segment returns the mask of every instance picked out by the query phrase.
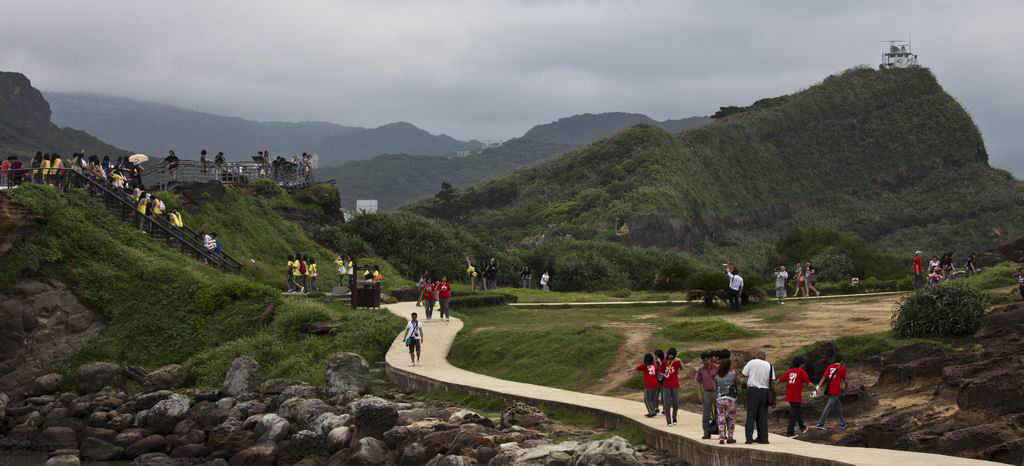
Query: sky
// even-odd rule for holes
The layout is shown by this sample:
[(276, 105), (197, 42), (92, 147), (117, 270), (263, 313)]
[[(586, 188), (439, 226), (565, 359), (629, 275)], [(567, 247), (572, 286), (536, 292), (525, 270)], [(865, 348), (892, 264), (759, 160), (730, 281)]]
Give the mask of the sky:
[(877, 67), (885, 40), (911, 38), (920, 63), (932, 69), (942, 85), (968, 109), (984, 133), (992, 165), (1024, 175), (1024, 92), (1024, 64), (1019, 47), (1024, 41), (1024, 1), (806, 1), (490, 0), (486, 1), (182, 0), (159, 2), (131, 0), (0, 0), (0, 70), (23, 72), (42, 90), (86, 92), (170, 104), (189, 109), (259, 120), (324, 120), (346, 125), (371, 127), (404, 120), (434, 133), (495, 142), (518, 136), (534, 125), (581, 112), (633, 111), (662, 119), (711, 114), (724, 105), (746, 105), (760, 98), (790, 93), (820, 82), (824, 77), (863, 63)]

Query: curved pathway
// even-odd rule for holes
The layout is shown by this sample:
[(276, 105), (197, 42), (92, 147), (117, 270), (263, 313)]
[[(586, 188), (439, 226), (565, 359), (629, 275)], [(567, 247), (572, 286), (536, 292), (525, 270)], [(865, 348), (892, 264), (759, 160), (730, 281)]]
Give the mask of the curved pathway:
[[(999, 464), (985, 461), (931, 454), (872, 448), (834, 446), (805, 442), (772, 434), (769, 445), (743, 445), (743, 429), (738, 424), (736, 430), (737, 444), (719, 446), (716, 437), (711, 440), (701, 440), (701, 415), (681, 410), (679, 414), (679, 425), (672, 427), (664, 426), (664, 417), (646, 418), (641, 414), (646, 411), (641, 402), (589, 394), (500, 379), (456, 368), (447, 362), (446, 357), (456, 335), (463, 326), (461, 319), (453, 318), (448, 324), (436, 320), (423, 322), (424, 343), (422, 366), (409, 367), (409, 357), (401, 333), (397, 336), (386, 356), (389, 372), (409, 374), (414, 377), (457, 386), (472, 387), (500, 394), (578, 406), (611, 414), (675, 437), (676, 442), (695, 442), (703, 450), (700, 464), (833, 464), (918, 466)], [(416, 312), (423, 318), (423, 310), (411, 302), (388, 305), (390, 312), (408, 320), (411, 313)], [(736, 449), (750, 450), (741, 455), (737, 455)], [(741, 407), (738, 413), (746, 413)]]

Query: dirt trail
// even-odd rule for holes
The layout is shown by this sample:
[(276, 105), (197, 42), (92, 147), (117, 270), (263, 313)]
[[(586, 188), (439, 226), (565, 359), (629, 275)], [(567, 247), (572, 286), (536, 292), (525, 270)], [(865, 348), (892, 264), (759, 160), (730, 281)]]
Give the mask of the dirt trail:
[(634, 367), (638, 360), (638, 356), (648, 352), (648, 342), (652, 334), (657, 330), (655, 326), (651, 324), (616, 322), (602, 325), (623, 334), (626, 340), (620, 349), (616, 358), (603, 377), (585, 391), (596, 394), (608, 394), (620, 388), (633, 374), (625, 372), (627, 368)]

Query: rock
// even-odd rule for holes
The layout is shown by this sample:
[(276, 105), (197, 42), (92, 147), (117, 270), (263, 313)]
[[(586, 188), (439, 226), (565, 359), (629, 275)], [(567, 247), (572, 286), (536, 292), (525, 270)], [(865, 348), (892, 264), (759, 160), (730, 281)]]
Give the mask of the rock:
[(619, 436), (615, 436), (607, 439), (589, 442), (580, 446), (576, 449), (569, 462), (569, 466), (643, 466), (631, 444)]
[(214, 402), (220, 399), (220, 389), (203, 389), (198, 392), (195, 396), (195, 402), (208, 401)]
[(230, 396), (237, 396), (249, 393), (258, 393), (261, 382), (261, 369), (259, 364), (253, 359), (247, 356), (242, 356), (235, 359), (232, 363), (225, 377), (224, 383), (221, 392)]
[(408, 427), (399, 425), (394, 427), (383, 434), (382, 439), (390, 449), (397, 449), (406, 443), (414, 434), (412, 430)]
[(40, 376), (33, 380), (30, 391), (34, 395), (47, 395), (56, 393), (60, 388), (62, 384), (62, 377), (58, 374), (54, 373), (50, 373)]
[(571, 460), (570, 454), (564, 452), (556, 451), (548, 455), (544, 463), (545, 466), (567, 466)]
[(166, 399), (173, 395), (173, 392), (169, 390), (159, 390), (153, 392), (147, 393), (139, 396), (132, 401), (129, 405), (129, 410), (134, 411), (138, 411), (147, 410), (151, 408), (161, 401)]
[(414, 442), (403, 447), (400, 451), (400, 456), (398, 464), (402, 466), (417, 466), (423, 464), (427, 461), (427, 451), (425, 447), (418, 443)]
[(259, 441), (263, 441), (278, 442), (285, 439), (290, 432), (291, 426), (288, 420), (276, 414), (266, 414), (261, 417), (256, 426), (255, 431), (256, 435), (259, 436)]
[(165, 438), (161, 435), (153, 434), (140, 439), (128, 446), (125, 450), (125, 455), (130, 458), (134, 458), (147, 453), (163, 452), (166, 447)]
[(123, 384), (123, 370), (119, 365), (107, 362), (96, 362), (80, 366), (76, 372), (76, 378), (79, 388), (82, 392), (89, 393), (97, 392), (107, 386), (116, 388), (120, 388)]
[(7, 412), (7, 407), (10, 401), (9, 397), (6, 393), (0, 392), (0, 424), (6, 418)]
[(115, 430), (123, 430), (129, 427), (133, 424), (134, 420), (134, 416), (132, 414), (124, 413), (125, 414), (120, 414), (108, 417), (108, 427)]
[(112, 429), (96, 427), (86, 427), (82, 433), (83, 438), (93, 437), (108, 443), (113, 443), (117, 435), (116, 431)]
[(208, 456), (210, 453), (210, 449), (204, 444), (199, 443), (197, 444), (188, 444), (177, 447), (173, 449), (170, 455), (173, 458), (202, 458)]
[(484, 418), (477, 413), (469, 410), (461, 410), (452, 414), (449, 418), (449, 423), (456, 424), (460, 424), (466, 422), (476, 422)]
[(332, 397), (343, 394), (347, 391), (354, 391), (360, 394), (368, 393), (370, 386), (369, 364), (363, 357), (354, 353), (340, 352), (333, 355), (326, 365), (324, 374), (327, 395)]
[(350, 443), (353, 432), (353, 428), (346, 426), (341, 426), (333, 429), (326, 435), (326, 442), (329, 449), (333, 451), (346, 447)]
[[(568, 462), (571, 456), (580, 445), (579, 442), (568, 441), (555, 444), (549, 444), (541, 445), (518, 451), (513, 458), (513, 463), (517, 464), (524, 463), (543, 463), (545, 459), (553, 455)], [(559, 453), (562, 455), (554, 455)]]
[(291, 463), (300, 458), (318, 454), (325, 451), (326, 443), (324, 437), (310, 430), (301, 430), (293, 435), (281, 444), (279, 459), (283, 462)]
[(516, 401), (506, 408), (502, 414), (500, 424), (501, 428), (506, 429), (512, 426), (516, 426), (530, 428), (548, 424), (549, 420), (545, 414), (535, 407)]
[(466, 456), (452, 455), (443, 456), (437, 455), (426, 464), (426, 466), (468, 466), (477, 464), (474, 459)]
[(144, 426), (149, 428), (158, 433), (165, 434), (173, 432), (176, 425), (185, 418), (189, 408), (190, 402), (189, 398), (183, 395), (177, 394), (173, 394), (166, 399), (159, 402), (149, 410), (144, 420)]
[(290, 398), (280, 406), (278, 413), (296, 425), (303, 429), (310, 428), (315, 420), (322, 414), (331, 411), (332, 407), (322, 400), (316, 399)]
[(215, 427), (208, 432), (206, 444), (213, 450), (227, 450), (233, 453), (252, 446), (255, 442), (255, 432), (251, 430), (246, 430), (242, 429), (242, 421), (232, 418), (228, 418), (221, 424)]
[(311, 426), (311, 430), (322, 436), (326, 435), (335, 428), (348, 425), (351, 421), (351, 416), (347, 414), (338, 415), (333, 413), (327, 412), (319, 415), (314, 421)]
[(383, 442), (372, 437), (365, 437), (357, 440), (347, 464), (355, 466), (372, 466), (385, 464), (388, 460), (388, 453), (386, 445)]
[(318, 396), (316, 388), (306, 383), (301, 383), (293, 385), (287, 387), (283, 390), (278, 398), (283, 402), (291, 398), (304, 398), (308, 399), (317, 398)]
[(156, 452), (142, 454), (137, 457), (131, 462), (131, 466), (184, 466), (175, 461), (164, 453)]
[(78, 447), (78, 435), (76, 431), (67, 427), (49, 427), (41, 431), (36, 438), (35, 443), (38, 447), (49, 450), (65, 449), (66, 448), (74, 449)]
[(189, 372), (183, 365), (172, 364), (159, 368), (145, 376), (145, 386), (149, 389), (159, 390), (180, 388), (188, 382)]
[(216, 403), (205, 400), (198, 402), (190, 408), (188, 415), (188, 419), (192, 420), (198, 428), (205, 430), (209, 430), (225, 421), (229, 416), (229, 409), (223, 407)]
[(351, 404), (349, 408), (353, 414), (353, 424), (355, 428), (354, 437), (356, 441), (366, 437), (380, 438), (388, 430), (397, 425), (399, 417), (396, 407), (385, 400), (375, 397), (365, 397)]
[(245, 419), (253, 415), (262, 414), (266, 412), (266, 405), (262, 402), (258, 400), (251, 400), (238, 403), (229, 411), (229, 416), (241, 419)]
[(266, 442), (248, 448), (239, 452), (230, 459), (229, 466), (272, 466), (276, 464), (278, 455), (277, 450), (277, 446), (271, 442)]
[(145, 430), (140, 428), (130, 428), (123, 431), (116, 436), (113, 443), (118, 446), (125, 448), (142, 439), (145, 435)]
[[(494, 458), (498, 455), (499, 449), (495, 447), (479, 447), (475, 453), (475, 457), (478, 462), (482, 464), (487, 464)], [(566, 463), (568, 460), (568, 455), (566, 455)]]
[(103, 440), (93, 437), (87, 437), (82, 441), (81, 450), (81, 454), (82, 458), (88, 461), (107, 461), (120, 458), (125, 453), (122, 448)]
[(47, 466), (80, 466), (81, 462), (77, 456), (68, 454), (63, 454), (61, 455), (57, 455), (49, 458), (45, 464)]
[(260, 387), (260, 393), (264, 395), (277, 395), (283, 393), (284, 390), (291, 386), (296, 385), (304, 384), (303, 382), (292, 379), (271, 379), (262, 383)]

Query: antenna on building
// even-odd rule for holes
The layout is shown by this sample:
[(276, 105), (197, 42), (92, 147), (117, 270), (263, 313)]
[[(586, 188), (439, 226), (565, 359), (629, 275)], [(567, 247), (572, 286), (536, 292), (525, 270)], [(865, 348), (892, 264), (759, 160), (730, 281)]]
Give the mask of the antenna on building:
[(889, 45), (882, 55), (882, 62), (879, 66), (880, 70), (899, 68), (906, 68), (918, 66), (917, 59), (917, 55), (913, 53), (909, 35), (907, 40), (883, 40), (882, 43), (888, 43)]

